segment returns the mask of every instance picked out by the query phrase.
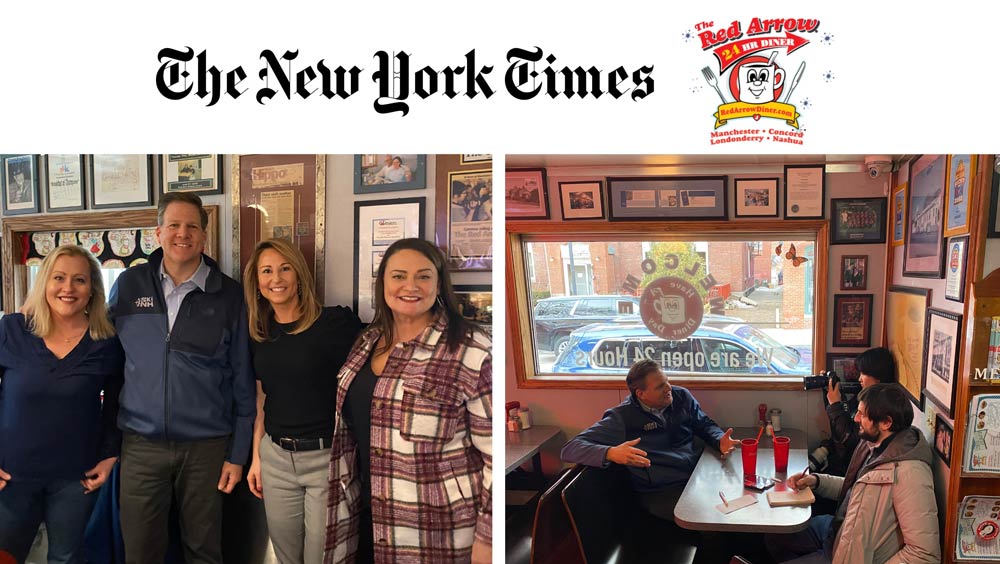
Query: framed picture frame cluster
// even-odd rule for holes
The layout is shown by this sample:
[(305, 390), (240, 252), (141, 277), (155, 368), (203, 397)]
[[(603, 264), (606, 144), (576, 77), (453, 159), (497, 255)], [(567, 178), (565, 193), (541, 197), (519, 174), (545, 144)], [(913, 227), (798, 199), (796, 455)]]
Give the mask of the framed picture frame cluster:
[(0, 177), (3, 188), (3, 215), (13, 215), (33, 213), (145, 207), (153, 205), (154, 173), (154, 160), (159, 162), (159, 194), (182, 191), (202, 195), (223, 194), (223, 155), (194, 155), (96, 154), (92, 155), (72, 154), (47, 154), (43, 155), (7, 155), (3, 157), (4, 172)]
[[(561, 207), (561, 218), (567, 220), (647, 221), (724, 220), (730, 218), (730, 206), (734, 219), (780, 218), (783, 205), (785, 219), (824, 219), (825, 185), (825, 165), (786, 165), (783, 178), (771, 177), (732, 178), (732, 194), (729, 193), (730, 176), (646, 176), (559, 180), (557, 201)], [(514, 168), (506, 170), (505, 187), (506, 218), (510, 220), (543, 220), (551, 218), (547, 172), (545, 168)]]

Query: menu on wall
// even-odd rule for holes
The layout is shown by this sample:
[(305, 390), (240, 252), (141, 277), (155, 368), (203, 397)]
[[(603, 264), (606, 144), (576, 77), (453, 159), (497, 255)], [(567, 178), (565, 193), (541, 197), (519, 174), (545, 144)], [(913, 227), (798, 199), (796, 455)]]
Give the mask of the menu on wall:
[(968, 472), (977, 472), (1000, 473), (1000, 394), (982, 394), (973, 396), (970, 407), (965, 442), (965, 458), (963, 462), (963, 469)]
[(966, 496), (959, 505), (959, 513), (955, 552), (955, 562), (984, 561), (1000, 561), (1000, 517), (1000, 497), (972, 496)]

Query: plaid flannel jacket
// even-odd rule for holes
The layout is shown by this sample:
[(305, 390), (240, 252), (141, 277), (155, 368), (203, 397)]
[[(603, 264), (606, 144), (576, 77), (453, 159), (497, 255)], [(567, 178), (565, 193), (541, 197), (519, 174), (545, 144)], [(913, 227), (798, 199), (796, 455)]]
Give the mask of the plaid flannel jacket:
[[(448, 320), (442, 315), (415, 339), (395, 346), (377, 383), (372, 400), (371, 457), (372, 514), (376, 562), (469, 562), (474, 538), (492, 543), (492, 500), (492, 360), (490, 340), (480, 333), (453, 350), (447, 350), (444, 335)], [(381, 335), (377, 330), (368, 330), (358, 341), (338, 375), (337, 416), (330, 461), (325, 564), (353, 562), (356, 557), (361, 490), (357, 472), (357, 450), (354, 438), (342, 422), (341, 413), (348, 388), (373, 351)]]

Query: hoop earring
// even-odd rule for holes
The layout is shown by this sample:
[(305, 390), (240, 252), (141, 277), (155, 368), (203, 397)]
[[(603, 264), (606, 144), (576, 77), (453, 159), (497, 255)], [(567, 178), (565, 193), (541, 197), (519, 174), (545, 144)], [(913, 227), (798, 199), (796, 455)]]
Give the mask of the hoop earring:
[(447, 309), (443, 299), (441, 295), (439, 294), (436, 299), (436, 301), (437, 305), (443, 309)]

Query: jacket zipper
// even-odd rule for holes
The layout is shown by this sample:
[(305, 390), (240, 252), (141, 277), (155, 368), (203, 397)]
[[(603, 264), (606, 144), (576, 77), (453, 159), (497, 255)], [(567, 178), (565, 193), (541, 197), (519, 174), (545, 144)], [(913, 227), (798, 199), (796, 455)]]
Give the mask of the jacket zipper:
[(171, 329), (169, 325), (169, 318), (167, 318), (167, 333), (165, 342), (166, 350), (164, 358), (164, 386), (163, 390), (164, 400), (164, 436), (165, 440), (169, 441), (169, 409), (168, 392), (169, 388), (168, 383), (169, 367), (170, 343)]

